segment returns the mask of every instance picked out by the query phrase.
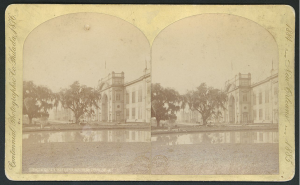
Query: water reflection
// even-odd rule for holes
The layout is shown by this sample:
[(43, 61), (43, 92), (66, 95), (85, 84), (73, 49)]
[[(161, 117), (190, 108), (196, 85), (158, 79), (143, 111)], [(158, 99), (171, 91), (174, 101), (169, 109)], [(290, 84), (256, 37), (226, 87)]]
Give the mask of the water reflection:
[(27, 133), (23, 133), (23, 143), (35, 144), (40, 143), (64, 142), (150, 142), (151, 135), (150, 131), (138, 130), (99, 130), (95, 131), (89, 130), (82, 131), (69, 131), (51, 132)]
[(170, 145), (193, 144), (211, 144), (234, 143), (278, 143), (278, 132), (266, 131), (246, 131), (244, 132), (220, 132), (198, 133), (181, 134), (161, 135), (155, 135), (151, 137), (151, 140), (152, 144), (165, 145)]

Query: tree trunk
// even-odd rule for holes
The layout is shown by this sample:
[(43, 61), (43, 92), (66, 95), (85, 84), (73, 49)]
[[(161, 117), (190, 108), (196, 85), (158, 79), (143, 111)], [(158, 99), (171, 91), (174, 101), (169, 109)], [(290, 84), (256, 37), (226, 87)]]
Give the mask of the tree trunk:
[(79, 121), (80, 116), (76, 115), (75, 116), (75, 124), (80, 124), (80, 119)]
[(157, 119), (157, 127), (160, 127), (160, 119)]
[(208, 117), (202, 117), (203, 121), (203, 125), (207, 126), (207, 121)]
[(32, 117), (28, 115), (29, 123), (30, 126), (32, 123)]

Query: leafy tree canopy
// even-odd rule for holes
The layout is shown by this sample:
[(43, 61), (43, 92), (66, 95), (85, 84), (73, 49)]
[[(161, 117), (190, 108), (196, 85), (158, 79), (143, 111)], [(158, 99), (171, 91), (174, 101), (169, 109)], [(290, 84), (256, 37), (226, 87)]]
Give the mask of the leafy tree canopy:
[(163, 120), (169, 120), (173, 119), (173, 120), (177, 118), (175, 114), (180, 108), (178, 105), (180, 101), (181, 97), (178, 92), (173, 89), (169, 88), (165, 88), (160, 85), (161, 84), (156, 83), (152, 84), (151, 93), (151, 98), (152, 102), (151, 109), (151, 117), (155, 117), (157, 122), (157, 126), (160, 126), (160, 121)]
[(80, 85), (79, 81), (75, 81), (69, 88), (62, 89), (59, 93), (59, 100), (64, 108), (68, 108), (72, 110), (74, 114), (75, 118), (75, 122), (78, 123), (81, 116), (86, 113), (93, 113), (94, 111), (91, 106), (98, 108), (98, 106), (97, 101), (100, 100), (100, 93), (96, 90), (90, 87), (84, 86), (86, 85)]
[(48, 88), (43, 86), (39, 86), (35, 85), (32, 81), (23, 81), (23, 115), (27, 115), (29, 119), (29, 124), (31, 124), (33, 118), (48, 117), (49, 117), (49, 115), (48, 110), (52, 108), (52, 102), (55, 98), (55, 96), (53, 92)]
[(218, 89), (212, 87), (208, 87), (205, 83), (202, 83), (201, 85), (197, 87), (197, 90), (193, 91), (189, 91), (184, 95), (183, 100), (183, 104), (184, 106), (188, 105), (191, 110), (197, 110), (201, 115), (205, 126), (207, 123), (208, 118), (213, 117), (217, 117), (221, 116), (221, 112), (220, 109), (227, 109), (225, 108), (225, 104), (227, 101), (227, 95), (222, 91)]

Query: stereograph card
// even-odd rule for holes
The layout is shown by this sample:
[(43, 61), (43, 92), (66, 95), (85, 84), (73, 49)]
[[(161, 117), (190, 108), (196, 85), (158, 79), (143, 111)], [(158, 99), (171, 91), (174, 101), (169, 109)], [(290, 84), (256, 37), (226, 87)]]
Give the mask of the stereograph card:
[(287, 181), (293, 178), (295, 171), (295, 86), (294, 78), (295, 14), (292, 7), (284, 5), (106, 5), (50, 5), (17, 4), (7, 7), (5, 17), (6, 75), (5, 167), (6, 175), (10, 180), (64, 180), (71, 181), (86, 180), (179, 181)]

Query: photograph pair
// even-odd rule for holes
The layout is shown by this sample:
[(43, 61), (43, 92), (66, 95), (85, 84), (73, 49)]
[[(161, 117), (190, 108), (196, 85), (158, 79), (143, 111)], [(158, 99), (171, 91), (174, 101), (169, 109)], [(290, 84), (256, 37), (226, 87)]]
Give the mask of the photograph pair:
[[(286, 6), (195, 6), (152, 6), (136, 5), (139, 9), (133, 10), (134, 5), (120, 5), (79, 6), (53, 5), (45, 6), (17, 5), (8, 10), (6, 17), (8, 35), (6, 42), (12, 44), (6, 55), (11, 63), (7, 68), (7, 87), (15, 81), (17, 98), (14, 108), (19, 119), (9, 116), (6, 126), (7, 142), (12, 143), (12, 149), (6, 148), (12, 157), (8, 156), (7, 168), (32, 179), (64, 179), (60, 174), (79, 175), (94, 175), (96, 180), (101, 174), (104, 179), (110, 179), (109, 175), (127, 175), (132, 180), (137, 178), (153, 180), (159, 177), (165, 180), (194, 180), (190, 175), (206, 179), (215, 176), (215, 180), (225, 178), (233, 180), (238, 176), (244, 175), (251, 180), (280, 180), (280, 175), (286, 171), (293, 173), (294, 147), (294, 135), (286, 136), (294, 130), (294, 122), (287, 123), (287, 118), (292, 117), (294, 110), (292, 106), (294, 89), (293, 78), (293, 62), (283, 56), (293, 58), (293, 35), (294, 26), (290, 17), (271, 23), (273, 19), (284, 16), (283, 12), (291, 12)], [(32, 15), (27, 23), (21, 23), (20, 19), (23, 14), (27, 16)], [(253, 16), (250, 12), (256, 8), (262, 10)], [(15, 48), (12, 42), (14, 38), (20, 39)], [(280, 36), (278, 29), (287, 31)], [(289, 90), (283, 83), (290, 83)], [(17, 75), (10, 69), (17, 69)], [(33, 11), (24, 13), (26, 8)], [(16, 148), (13, 142), (20, 143)], [(124, 180), (127, 176), (119, 176)], [(289, 179), (288, 173), (284, 178)]]

